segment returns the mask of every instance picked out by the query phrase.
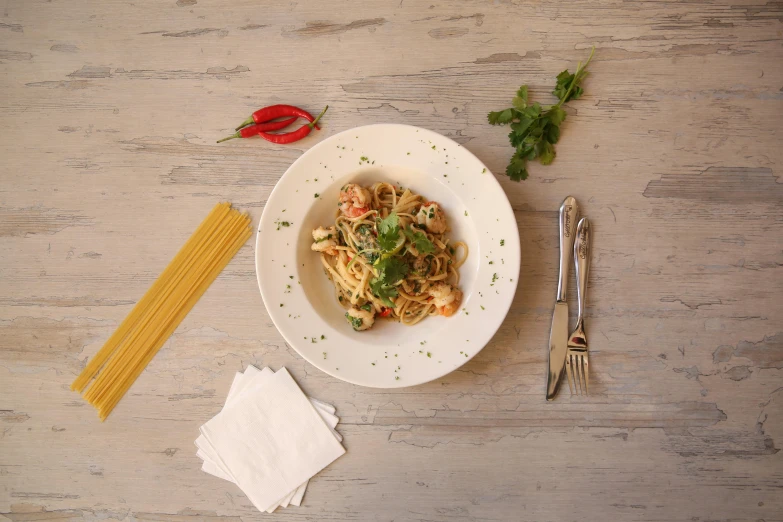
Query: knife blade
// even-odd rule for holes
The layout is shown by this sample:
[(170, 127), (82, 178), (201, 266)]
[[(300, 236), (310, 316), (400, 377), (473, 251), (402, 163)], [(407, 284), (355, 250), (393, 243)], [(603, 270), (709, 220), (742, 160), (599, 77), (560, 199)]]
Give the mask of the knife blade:
[(553, 315), (549, 344), (549, 363), (547, 377), (546, 399), (551, 401), (555, 397), (565, 364), (568, 339), (568, 305), (566, 299), (566, 293), (575, 235), (575, 230), (578, 214), (578, 207), (575, 198), (567, 196), (559, 209), (559, 247), (560, 251), (558, 289)]

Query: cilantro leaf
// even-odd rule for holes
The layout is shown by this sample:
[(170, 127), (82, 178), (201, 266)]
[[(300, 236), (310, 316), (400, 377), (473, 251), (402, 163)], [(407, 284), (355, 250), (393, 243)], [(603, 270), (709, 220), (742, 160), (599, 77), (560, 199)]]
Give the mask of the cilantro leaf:
[(373, 294), (384, 302), (387, 306), (394, 307), (391, 297), (397, 297), (399, 294), (394, 285), (404, 278), (410, 268), (401, 258), (393, 257), (381, 258), (374, 265), (378, 272), (378, 276), (372, 279), (369, 284)]
[(399, 294), (395, 287), (388, 287), (384, 285), (377, 279), (372, 279), (369, 284), (374, 295), (380, 299), (385, 305), (393, 308), (395, 305), (391, 298), (393, 297), (397, 297)]
[(388, 252), (394, 250), (399, 239), (399, 219), (397, 213), (391, 212), (387, 218), (379, 221), (377, 226), (378, 230), (378, 243), (381, 249)]
[(504, 109), (506, 110), (495, 112), (490, 112), (488, 116), (489, 123), (495, 125), (500, 124), (504, 124), (508, 123), (512, 121), (515, 115), (515, 111), (512, 109)]
[(404, 232), (405, 236), (410, 240), (416, 250), (421, 254), (433, 253), (436, 250), (433, 244), (422, 231), (413, 231), (409, 229), (405, 229)]
[(555, 157), (555, 151), (553, 146), (551, 143), (541, 140), (536, 146), (536, 150), (539, 161), (544, 165), (548, 165), (551, 164)]
[(506, 169), (506, 174), (514, 181), (518, 181), (526, 179), (528, 175), (526, 168), (526, 159), (520, 158), (515, 153)]
[(388, 217), (379, 221), (378, 226), (378, 230), (379, 234), (387, 234), (392, 232), (392, 231), (396, 232), (399, 227), (399, 220), (398, 216), (395, 212), (391, 212)]
[(560, 130), (559, 126), (553, 125), (548, 125), (547, 128), (547, 139), (550, 143), (554, 144), (558, 142), (560, 134)]
[(516, 97), (513, 98), (512, 103), (514, 107), (521, 111), (527, 107), (528, 93), (528, 89), (526, 85), (523, 85), (518, 89)]
[(393, 257), (380, 258), (374, 265), (378, 272), (378, 278), (384, 285), (391, 286), (403, 279), (408, 272), (409, 268), (407, 264), (400, 258), (392, 256)]
[(553, 106), (546, 114), (548, 119), (553, 125), (558, 126), (565, 120), (566, 116), (565, 111), (558, 106)]

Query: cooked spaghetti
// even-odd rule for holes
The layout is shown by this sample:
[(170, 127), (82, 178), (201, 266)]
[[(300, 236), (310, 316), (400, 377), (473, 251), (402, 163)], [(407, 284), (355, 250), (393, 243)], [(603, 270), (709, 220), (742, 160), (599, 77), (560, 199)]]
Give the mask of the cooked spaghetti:
[(337, 300), (347, 309), (345, 317), (355, 330), (362, 331), (372, 327), (377, 317), (398, 321), (406, 325), (414, 325), (430, 315), (452, 316), (459, 308), (463, 295), (459, 288), (459, 268), (467, 259), (468, 247), (464, 242), (451, 242), (445, 235), (448, 229), (446, 216), (440, 205), (406, 189), (379, 181), (368, 188), (348, 183), (340, 191), (336, 219), (332, 226), (314, 229), (312, 250), (320, 253), (325, 272), (334, 285)]

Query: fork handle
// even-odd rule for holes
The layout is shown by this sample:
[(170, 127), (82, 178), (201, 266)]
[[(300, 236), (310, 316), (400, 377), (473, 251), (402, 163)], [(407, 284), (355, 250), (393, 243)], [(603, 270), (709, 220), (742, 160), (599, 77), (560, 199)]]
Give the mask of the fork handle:
[(576, 223), (578, 216), (578, 206), (576, 200), (572, 196), (568, 196), (564, 200), (559, 210), (559, 245), (560, 249), (559, 274), (557, 296), (557, 301), (562, 302), (566, 302), (566, 293), (569, 271), (571, 263), (571, 257), (574, 241)]
[(580, 220), (577, 226), (574, 247), (574, 251), (575, 267), (577, 283), (578, 311), (577, 325), (581, 326), (583, 322), (583, 315), (585, 310), (586, 296), (586, 286), (590, 262), (590, 224), (586, 217)]

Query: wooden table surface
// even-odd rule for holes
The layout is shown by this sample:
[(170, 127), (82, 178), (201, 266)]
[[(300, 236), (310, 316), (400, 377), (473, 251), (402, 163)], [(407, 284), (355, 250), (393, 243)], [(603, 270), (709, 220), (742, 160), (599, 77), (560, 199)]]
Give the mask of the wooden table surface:
[[(783, 6), (779, 1), (533, 2), (253, 2), (245, 0), (87, 1), (6, 1), (0, 6), (0, 518), (16, 522), (46, 520), (143, 520), (232, 522), (243, 519), (392, 521), (565, 520), (628, 521), (783, 521), (783, 185), (779, 177), (783, 158)], [(466, 366), (432, 383), (391, 392), (346, 385), (313, 368), (287, 346), (269, 319), (256, 286), (253, 243), (248, 242), (174, 334), (105, 424), (68, 386), (119, 323), (212, 206), (229, 199), (258, 220), (275, 182), (295, 159), (321, 139), (352, 127), (381, 121), (424, 126), (457, 140), (500, 174), (511, 152), (504, 129), (487, 125), (486, 112), (506, 106), (518, 85), (528, 83), (533, 98), (548, 103), (555, 75), (586, 57), (592, 44), (597, 50), (583, 98), (571, 104), (552, 166), (532, 165), (530, 180), (518, 184), (498, 175), (516, 213), (523, 249), (520, 283), (511, 311), (493, 341)], [(303, 506), (261, 516), (235, 486), (203, 473), (193, 445), (199, 426), (221, 408), (234, 373), (249, 364), (288, 368), (308, 394), (336, 404), (348, 453), (311, 481)], [(544, 400), (544, 374), (557, 268), (556, 209), (566, 194), (574, 195), (593, 224), (594, 242), (587, 323), (592, 349), (592, 396)], [(214, 144), (254, 109), (272, 103), (293, 103), (315, 111), (330, 103), (324, 130), (293, 146), (276, 146), (256, 139)]]

